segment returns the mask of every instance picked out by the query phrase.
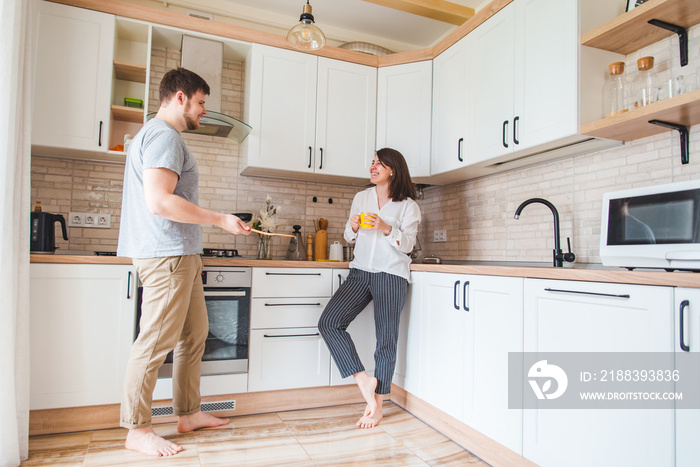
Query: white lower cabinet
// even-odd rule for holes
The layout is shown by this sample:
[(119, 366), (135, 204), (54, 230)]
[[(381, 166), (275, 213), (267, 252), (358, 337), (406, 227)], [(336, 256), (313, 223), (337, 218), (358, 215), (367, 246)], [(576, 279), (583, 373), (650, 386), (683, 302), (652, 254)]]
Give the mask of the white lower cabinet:
[(322, 386), (328, 386), (330, 377), (330, 354), (316, 327), (320, 316), (331, 295), (332, 269), (281, 268), (254, 268), (252, 281), (251, 322), (248, 386), (248, 391), (259, 391)]
[[(700, 289), (675, 288), (675, 353), (677, 359), (683, 358), (686, 352), (695, 353), (700, 353)], [(700, 457), (700, 413), (700, 409), (676, 407), (676, 467), (687, 467), (696, 466)], [(700, 368), (695, 367), (695, 374), (700, 374)], [(681, 335), (681, 326), (684, 331)]]
[(508, 352), (522, 352), (522, 313), (523, 279), (491, 276), (475, 276), (454, 274), (422, 273), (421, 313), (422, 395), (423, 400), (518, 453), (522, 452), (522, 434), (521, 409), (508, 409)]
[(30, 406), (32, 410), (120, 403), (125, 370), (135, 331), (136, 297), (136, 269), (128, 265), (47, 264), (31, 264), (30, 301), (30, 330), (31, 348), (30, 371)]
[[(524, 295), (524, 352), (671, 352), (673, 348), (673, 288), (604, 283), (526, 279)], [(544, 467), (587, 466), (665, 466), (674, 464), (674, 414), (672, 409), (524, 409), (523, 414), (523, 456)]]
[(421, 295), (424, 272), (411, 272), (409, 287), (400, 322), (396, 367), (393, 381), (408, 392), (419, 398), (423, 398), (421, 371), (422, 366), (421, 362), (423, 357), (421, 350)]
[[(375, 326), (374, 315), (374, 306), (372, 301), (348, 327), (347, 331), (350, 335), (360, 358), (368, 374), (374, 375), (375, 364), (374, 359), (374, 353), (376, 346)], [(354, 376), (350, 376), (346, 378), (342, 377), (334, 361), (331, 358), (330, 381), (331, 385), (355, 384)], [(349, 275), (350, 269), (333, 269), (333, 294)]]

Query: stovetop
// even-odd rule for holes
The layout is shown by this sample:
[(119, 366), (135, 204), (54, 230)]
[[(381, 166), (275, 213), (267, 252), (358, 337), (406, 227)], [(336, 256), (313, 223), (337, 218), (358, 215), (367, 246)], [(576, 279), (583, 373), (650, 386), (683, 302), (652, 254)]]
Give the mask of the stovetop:
[(220, 249), (204, 248), (202, 255), (204, 257), (221, 257), (228, 258), (239, 257), (238, 251), (235, 249)]

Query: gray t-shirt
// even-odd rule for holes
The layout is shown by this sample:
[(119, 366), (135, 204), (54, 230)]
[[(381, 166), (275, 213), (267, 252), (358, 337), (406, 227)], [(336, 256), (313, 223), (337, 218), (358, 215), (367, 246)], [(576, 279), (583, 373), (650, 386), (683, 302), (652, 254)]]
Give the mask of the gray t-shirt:
[(143, 179), (143, 170), (150, 168), (165, 168), (177, 173), (179, 178), (173, 193), (197, 205), (198, 201), (198, 182), (199, 174), (196, 161), (176, 129), (162, 119), (154, 118), (145, 124), (133, 139), (129, 147), (125, 168), (121, 216), (117, 255), (134, 258), (149, 258), (195, 254), (202, 253), (202, 238), (200, 225), (175, 222), (153, 214), (149, 210), (145, 202)]

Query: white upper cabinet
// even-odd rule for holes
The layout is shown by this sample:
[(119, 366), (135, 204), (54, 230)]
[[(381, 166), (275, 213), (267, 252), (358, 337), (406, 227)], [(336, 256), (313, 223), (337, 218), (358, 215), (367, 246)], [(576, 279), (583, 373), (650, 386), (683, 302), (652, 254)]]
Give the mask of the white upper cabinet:
[(432, 85), (432, 61), (417, 62), (379, 68), (377, 90), (377, 125), (376, 148), (390, 147), (399, 151), (405, 157), (412, 179), (430, 176), (431, 126)]
[(474, 117), (473, 106), (469, 99), (473, 95), (472, 72), (469, 66), (469, 59), (472, 52), (471, 45), (471, 36), (466, 36), (433, 60), (433, 101), (432, 136), (431, 175), (439, 174), (467, 166), (474, 147), (473, 134)]
[(108, 150), (109, 138), (112, 61), (115, 31), (115, 19), (112, 15), (40, 1), (36, 3), (35, 30), (35, 47), (34, 104), (32, 138), (33, 154), (41, 154), (49, 148), (68, 150), (103, 152)]
[(243, 144), (243, 152), (248, 154), (243, 174), (283, 176), (295, 178), (324, 180), (362, 178), (367, 180), (369, 166), (374, 154), (376, 111), (376, 68), (323, 58), (301, 53), (254, 44), (248, 59), (246, 79), (247, 87), (245, 120), (254, 128)]
[(242, 145), (247, 148), (248, 168), (266, 168), (287, 171), (314, 173), (314, 164), (313, 155), (315, 143), (316, 105), (316, 81), (318, 61), (316, 56), (254, 44), (246, 66), (246, 114), (244, 119), (253, 129)]
[(576, 134), (578, 130), (578, 0), (516, 0), (487, 21), (473, 32), (475, 56), (474, 63), (476, 70), (474, 101), (477, 118), (476, 127), (476, 162), (488, 160)]

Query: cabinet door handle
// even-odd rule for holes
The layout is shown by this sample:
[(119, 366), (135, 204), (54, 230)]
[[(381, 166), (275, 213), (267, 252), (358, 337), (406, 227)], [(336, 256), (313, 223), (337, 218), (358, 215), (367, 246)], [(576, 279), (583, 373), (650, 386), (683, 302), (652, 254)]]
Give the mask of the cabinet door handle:
[(323, 148), (320, 148), (320, 161), (319, 170), (322, 169), (323, 163)]
[(517, 116), (514, 118), (513, 125), (513, 140), (514, 144), (519, 145), (519, 141), (517, 138), (518, 127), (518, 123), (520, 118), (521, 117)]
[(468, 281), (464, 281), (463, 290), (463, 310), (469, 312), (470, 310), (468, 304), (468, 293), (467, 293), (470, 282)]
[(292, 306), (321, 306), (321, 303), (265, 303), (264, 306), (269, 307), (273, 307)]
[(130, 271), (128, 271), (127, 278), (127, 292), (126, 297), (127, 299), (131, 299), (132, 298), (131, 289), (131, 284), (132, 272)]
[(460, 310), (460, 307), (458, 303), (458, 289), (460, 282), (461, 281), (455, 281), (453, 289), (453, 305), (456, 310)]
[(342, 275), (340, 274), (338, 274), (338, 283), (339, 281), (338, 285), (341, 286), (343, 281)]
[(313, 147), (309, 146), (309, 159), (308, 168), (311, 168), (312, 164), (312, 148)]
[(628, 299), (632, 297), (628, 294), (612, 294), (591, 292), (583, 291), (571, 290), (567, 290), (548, 288), (543, 289), (549, 292), (563, 293), (578, 294), (587, 295), (608, 297), (619, 298), (623, 298)]
[(461, 162), (463, 162), (462, 153), (462, 147), (464, 138), (459, 138), (458, 143), (458, 160)]
[(690, 347), (684, 342), (684, 315), (685, 310), (689, 305), (689, 300), (683, 300), (680, 305), (679, 313), (680, 331), (680, 346), (683, 351), (688, 352), (690, 351)]
[(100, 121), (99, 124), (98, 142), (98, 147), (101, 147), (101, 141), (102, 131), (103, 121)]
[(321, 273), (292, 273), (272, 272), (266, 272), (265, 274), (269, 276), (321, 276)]
[(266, 338), (285, 338), (306, 337), (317, 337), (321, 335), (318, 333), (313, 333), (311, 334), (301, 334), (279, 335), (270, 335), (264, 334), (263, 336)]
[(508, 148), (509, 146), (507, 142), (506, 141), (507, 128), (508, 124), (508, 120), (505, 120), (503, 123), (502, 136), (502, 143), (505, 148)]

